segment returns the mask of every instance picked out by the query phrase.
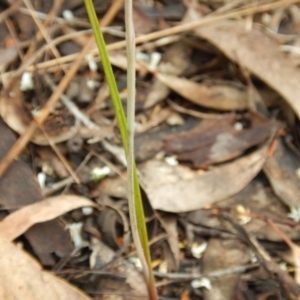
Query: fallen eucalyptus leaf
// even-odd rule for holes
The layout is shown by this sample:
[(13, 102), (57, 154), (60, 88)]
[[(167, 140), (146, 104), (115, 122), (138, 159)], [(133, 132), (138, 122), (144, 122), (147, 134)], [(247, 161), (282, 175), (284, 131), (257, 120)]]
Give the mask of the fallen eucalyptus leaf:
[(201, 170), (193, 170), (183, 165), (171, 166), (163, 161), (153, 160), (147, 162), (139, 167), (141, 174), (141, 183), (145, 190), (153, 208), (174, 213), (185, 212), (199, 209), (225, 199), (235, 194), (243, 189), (258, 173), (262, 168), (266, 158), (266, 154), (267, 146), (263, 146), (262, 148), (248, 155), (229, 163), (216, 167), (209, 171), (205, 172)]
[(5, 218), (0, 222), (0, 228), (1, 236), (11, 241), (27, 231), (29, 228), (35, 224), (48, 221), (53, 219), (72, 210), (82, 207), (91, 206), (96, 207), (97, 205), (90, 200), (83, 197), (72, 195), (59, 195), (61, 196), (47, 198), (43, 200), (26, 206), (12, 213)]
[(248, 98), (246, 90), (238, 88), (232, 85), (220, 84), (215, 84), (197, 83), (187, 79), (178, 77), (176, 76), (158, 73), (155, 73), (156, 78), (158, 79), (171, 89), (186, 99), (198, 105), (209, 108), (224, 111), (239, 110), (243, 110), (248, 108)]
[(299, 119), (300, 117), (300, 70), (294, 64), (292, 60), (281, 51), (278, 43), (261, 30), (254, 26), (252, 30), (248, 30), (245, 22), (237, 21), (224, 21), (211, 25), (197, 28), (195, 32), (199, 37), (204, 38), (213, 44), (223, 52), (230, 59), (246, 67), (252, 73), (263, 81), (280, 94), (294, 110)]
[(48, 272), (43, 270), (40, 264), (25, 252), (4, 238), (1, 231), (0, 240), (1, 245), (0, 250), (0, 279), (1, 283), (0, 288), (0, 299), (4, 299), (8, 300), (12, 299), (17, 300), (25, 300), (23, 299), (38, 300), (68, 299), (77, 300), (89, 300), (90, 298), (81, 291), (72, 285)]

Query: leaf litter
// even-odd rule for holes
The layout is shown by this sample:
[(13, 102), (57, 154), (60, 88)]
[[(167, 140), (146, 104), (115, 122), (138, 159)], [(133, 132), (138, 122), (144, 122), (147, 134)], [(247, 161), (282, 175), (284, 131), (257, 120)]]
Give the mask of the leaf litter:
[[(284, 299), (299, 299), (299, 185), (300, 176), (299, 27), (300, 1), (293, 0), (251, 4), (246, 1), (166, 1), (153, 2), (135, 1), (134, 16), (139, 41), (137, 63), (136, 159), (142, 188), (154, 270), (159, 294), (167, 299)], [(90, 299), (60, 277), (80, 288), (93, 299), (145, 299), (146, 292), (128, 225), (128, 209), (126, 203), (126, 164), (106, 84), (97, 52), (91, 47), (90, 26), (81, 1), (23, 3), (7, 3), (0, 7), (2, 12), (0, 52), (4, 55), (0, 61), (2, 90), (0, 98), (1, 132), (0, 151), (2, 176), (0, 180), (1, 204), (0, 224), (2, 269), (4, 275), (0, 289), (3, 299), (21, 298), (40, 299), (46, 291), (52, 299)], [(122, 1), (95, 1), (97, 12), (104, 29), (111, 59), (124, 106), (126, 106), (126, 56), (124, 50), (124, 33)], [(72, 245), (70, 234), (64, 226), (77, 232)], [(10, 165), (7, 153), (13, 162), (4, 174), (3, 164)], [(37, 27), (37, 21), (43, 29), (46, 43)], [(112, 4), (116, 9), (113, 15), (107, 13)], [(32, 9), (38, 10), (37, 19), (32, 18)], [(64, 75), (67, 68), (72, 68), (73, 75)], [(85, 46), (87, 56), (78, 55)], [(41, 265), (29, 257), (28, 253), (36, 257)], [(16, 143), (16, 133), (23, 138)], [(24, 88), (26, 78), (31, 82)], [(25, 287), (19, 295), (19, 286)]]

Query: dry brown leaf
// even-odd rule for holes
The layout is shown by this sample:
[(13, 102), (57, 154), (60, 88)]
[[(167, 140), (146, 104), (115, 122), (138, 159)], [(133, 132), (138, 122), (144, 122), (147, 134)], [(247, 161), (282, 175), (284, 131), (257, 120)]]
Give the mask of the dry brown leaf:
[(292, 242), (289, 245), (290, 248), (292, 252), (294, 266), (295, 268), (295, 280), (298, 285), (300, 285), (300, 247), (296, 244)]
[[(17, 133), (21, 135), (25, 132), (30, 124), (30, 119), (27, 114), (22, 104), (20, 93), (17, 94), (19, 95), (9, 96), (4, 95), (0, 96), (0, 115), (8, 126)], [(48, 133), (54, 143), (60, 143), (68, 140), (75, 136), (78, 132), (80, 123), (77, 121), (74, 125), (70, 127), (66, 130), (55, 136)], [(37, 129), (34, 135), (30, 141), (38, 145), (49, 145), (49, 141), (45, 137), (41, 130)], [(18, 88), (16, 85), (15, 90)]]
[[(100, 280), (98, 286), (99, 290), (104, 291), (109, 291), (105, 299), (109, 300), (116, 299), (122, 300), (129, 299), (135, 300), (142, 299), (146, 297), (147, 291), (146, 285), (143, 277), (137, 269), (134, 264), (125, 259), (121, 261), (113, 261), (115, 256), (116, 256), (116, 252), (99, 240), (92, 238), (91, 248), (92, 252), (90, 259), (90, 265), (93, 270), (98, 270), (105, 265), (109, 263), (109, 267), (106, 267), (106, 270), (111, 273), (111, 275), (123, 276), (127, 279), (124, 281), (117, 280), (107, 277)], [(125, 296), (130, 295), (130, 293), (137, 295), (135, 296)], [(122, 296), (122, 292), (124, 293)]]
[(262, 80), (279, 93), (289, 104), (300, 119), (300, 70), (294, 66), (292, 60), (281, 52), (278, 43), (255, 26), (250, 32), (247, 28), (245, 23), (240, 21), (225, 21), (219, 23), (199, 28), (195, 31), (198, 36), (206, 39), (217, 47), (230, 59), (244, 66), (256, 76)]
[(225, 111), (238, 110), (245, 110), (248, 106), (248, 100), (247, 92), (232, 85), (220, 84), (210, 84), (204, 83), (200, 84), (187, 79), (176, 77), (176, 76), (159, 73), (155, 73), (156, 78), (157, 78), (167, 86), (174, 91), (183, 97), (192, 102), (198, 105), (209, 108), (219, 110)]
[(60, 300), (64, 299), (81, 300), (89, 300), (90, 298), (78, 289), (61, 279), (56, 277), (49, 272), (43, 271), (39, 263), (38, 263), (26, 253), (0, 236), (0, 241), (1, 245), (0, 250), (0, 279), (1, 283), (0, 288), (0, 299), (11, 300), (22, 300), (26, 299), (35, 300)]
[(270, 182), (271, 185), (274, 192), (287, 206), (297, 208), (300, 206), (300, 201), (299, 197), (300, 193), (300, 181), (296, 174), (296, 170), (300, 167), (300, 162), (299, 158), (292, 153), (284, 144), (281, 140), (277, 140), (276, 148), (272, 156), (268, 157), (264, 165), (263, 169)]
[[(164, 54), (162, 61), (158, 66), (158, 72), (160, 73), (174, 75), (178, 76), (183, 74), (191, 65), (190, 61), (190, 57), (192, 49), (186, 42), (180, 41), (173, 44), (168, 48)], [(157, 78), (154, 78), (153, 84), (149, 90), (144, 104), (144, 108), (148, 108), (167, 98), (170, 92), (170, 88)]]
[[(167, 263), (170, 259), (174, 261), (173, 264), (175, 268), (175, 270), (178, 270), (180, 261), (180, 260), (179, 237), (177, 223), (177, 216), (173, 215), (169, 214), (171, 215), (164, 215), (161, 219), (160, 217), (160, 222), (167, 234), (167, 240), (170, 250), (170, 254), (171, 258), (167, 259), (166, 257)], [(170, 268), (168, 268), (168, 271), (170, 271)], [(173, 267), (171, 264), (171, 268)]]
[(91, 206), (96, 207), (97, 205), (90, 200), (83, 197), (72, 195), (59, 195), (61, 196), (47, 198), (43, 200), (30, 205), (24, 207), (20, 209), (9, 215), (0, 222), (0, 228), (1, 236), (11, 241), (27, 231), (29, 228), (35, 224), (45, 222), (53, 219), (65, 213), (78, 208), (86, 206)]
[(150, 161), (140, 166), (141, 176), (141, 182), (154, 209), (178, 213), (199, 209), (225, 199), (233, 195), (243, 189), (257, 174), (261, 169), (265, 161), (267, 147), (265, 146), (251, 154), (236, 160), (233, 162), (216, 167), (209, 171), (205, 172), (192, 170), (187, 167), (181, 165), (171, 166), (164, 162), (155, 160)]
[[(236, 239), (227, 239), (223, 240), (214, 238), (211, 238), (208, 243), (208, 245), (202, 259), (203, 271), (204, 274), (212, 272), (219, 269), (227, 269), (233, 268), (239, 265), (245, 264), (249, 261), (250, 257), (249, 251), (245, 245)], [(232, 299), (237, 287), (238, 282), (241, 275), (232, 272), (226, 276), (222, 276), (218, 278), (210, 278), (211, 284), (213, 288), (211, 290), (203, 289), (203, 291), (206, 300), (219, 300)]]
[(212, 164), (228, 161), (241, 155), (246, 149), (262, 143), (267, 139), (275, 128), (275, 123), (270, 121), (264, 121), (252, 114), (248, 120), (251, 125), (245, 128), (240, 129), (236, 129), (235, 125), (239, 120), (233, 115), (225, 115), (218, 119), (212, 119), (204, 120), (197, 126), (190, 130), (184, 131), (168, 136), (165, 142), (164, 147), (165, 152), (169, 155), (176, 154), (178, 161), (185, 161), (191, 163), (194, 168), (204, 168)]
[[(15, 210), (43, 199), (43, 197), (40, 186), (35, 178), (30, 166), (29, 163), (19, 158), (13, 162), (9, 169), (0, 180), (0, 193), (1, 197), (0, 202), (1, 209), (11, 210)], [(54, 252), (62, 256), (69, 254), (73, 248), (68, 232), (66, 232), (58, 220), (52, 220), (30, 228), (26, 233), (26, 238), (29, 242), (32, 248), (42, 264), (49, 266), (55, 264), (55, 261), (52, 254)], [(1, 134), (0, 145), (0, 159), (2, 159), (16, 141), (16, 137), (13, 131), (4, 123), (0, 116), (0, 130)]]
[(6, 70), (7, 66), (17, 59), (18, 55), (17, 47), (10, 47), (6, 48), (1, 48), (0, 51), (0, 71), (3, 72)]

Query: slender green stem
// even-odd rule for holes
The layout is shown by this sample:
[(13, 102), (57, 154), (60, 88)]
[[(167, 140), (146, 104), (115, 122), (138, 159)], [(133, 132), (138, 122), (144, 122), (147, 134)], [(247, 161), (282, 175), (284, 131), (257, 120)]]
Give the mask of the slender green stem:
[(133, 237), (137, 250), (140, 259), (143, 267), (143, 271), (148, 290), (149, 298), (152, 300), (158, 299), (155, 287), (155, 283), (151, 266), (151, 260), (148, 242), (147, 230), (145, 221), (144, 212), (140, 189), (134, 158), (134, 123), (135, 101), (135, 42), (134, 29), (132, 21), (132, 1), (126, 2), (126, 31), (128, 35), (127, 39), (128, 59), (128, 121), (127, 125), (123, 108), (106, 48), (104, 40), (93, 5), (92, 0), (84, 0), (85, 4), (93, 30), (100, 55), (107, 82), (109, 87), (121, 135), (124, 150), (127, 158), (129, 183), (129, 203), (131, 226)]
[(128, 141), (127, 167), (128, 181), (128, 195), (130, 218), (133, 239), (140, 259), (143, 267), (143, 271), (148, 288), (149, 298), (152, 300), (158, 299), (151, 267), (151, 260), (148, 245), (148, 240), (146, 228), (145, 226), (139, 226), (144, 220), (144, 214), (141, 218), (140, 214), (142, 210), (140, 206), (139, 199), (141, 199), (139, 185), (137, 184), (138, 180), (135, 169), (134, 150), (135, 110), (136, 79), (135, 60), (135, 36), (133, 20), (133, 7), (132, 0), (125, 0), (125, 15), (126, 37), (127, 61), (127, 90), (128, 94), (127, 99), (127, 119)]
[(135, 204), (134, 177), (134, 132), (135, 110), (135, 84), (136, 80), (135, 71), (135, 41), (134, 30), (132, 22), (132, 4), (130, 0), (125, 0), (125, 16), (126, 38), (127, 62), (127, 122), (128, 142), (127, 165), (128, 187), (128, 198), (131, 226), (132, 233), (133, 239), (140, 257), (143, 268), (146, 272), (147, 276), (145, 281), (148, 281), (148, 267), (144, 255), (142, 248), (138, 229), (138, 225), (136, 216), (137, 214)]
[(132, 4), (130, 0), (125, 0), (125, 16), (126, 38), (127, 62), (127, 122), (128, 142), (127, 165), (128, 189), (128, 200), (130, 216), (131, 227), (133, 239), (145, 273), (146, 281), (148, 281), (148, 266), (142, 249), (137, 220), (137, 214), (135, 202), (134, 177), (134, 139), (135, 105), (135, 84), (136, 80), (135, 71), (135, 41), (134, 28), (132, 22)]
[(112, 68), (106, 48), (105, 42), (102, 33), (99, 26), (98, 19), (96, 15), (92, 0), (84, 0), (94, 34), (96, 42), (101, 59), (106, 78), (113, 101), (114, 110), (116, 115), (119, 126), (122, 141), (125, 153), (127, 154), (128, 148), (127, 128), (125, 115), (115, 79)]

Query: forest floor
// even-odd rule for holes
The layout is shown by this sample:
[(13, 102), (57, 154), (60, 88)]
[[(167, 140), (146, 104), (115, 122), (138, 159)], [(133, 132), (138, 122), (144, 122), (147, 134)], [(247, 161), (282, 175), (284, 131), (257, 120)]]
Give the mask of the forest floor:
[[(137, 76), (135, 153), (142, 191), (154, 274), (160, 299), (247, 300), (257, 299), (261, 300), (300, 299), (300, 14), (300, 1), (200, 0), (134, 0), (134, 22), (137, 39), (136, 71)], [(126, 185), (126, 162), (109, 92), (83, 1), (68, 0), (4, 1), (0, 2), (0, 134), (0, 299), (147, 299), (147, 292), (130, 232)], [(99, 18), (123, 104), (126, 109), (126, 61), (123, 0), (107, 1), (95, 0), (94, 4)]]

